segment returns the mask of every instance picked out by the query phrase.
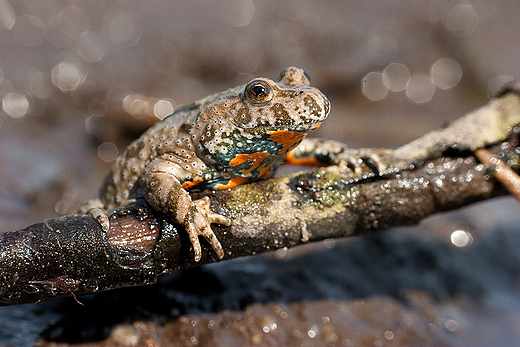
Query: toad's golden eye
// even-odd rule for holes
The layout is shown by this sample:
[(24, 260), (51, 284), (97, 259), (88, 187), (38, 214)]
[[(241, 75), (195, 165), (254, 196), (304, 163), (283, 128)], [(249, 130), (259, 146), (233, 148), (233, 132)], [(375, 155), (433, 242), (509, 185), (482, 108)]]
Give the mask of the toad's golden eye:
[(248, 100), (255, 104), (262, 104), (268, 102), (274, 98), (274, 92), (272, 88), (266, 81), (260, 80), (254, 80), (248, 84), (245, 88), (245, 94)]

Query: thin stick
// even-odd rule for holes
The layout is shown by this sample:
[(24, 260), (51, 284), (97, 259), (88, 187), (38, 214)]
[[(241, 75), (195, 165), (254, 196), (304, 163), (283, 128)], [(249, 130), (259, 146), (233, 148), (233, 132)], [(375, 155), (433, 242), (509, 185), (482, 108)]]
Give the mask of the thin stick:
[(520, 176), (517, 174), (501, 160), (498, 156), (494, 155), (486, 149), (479, 149), (474, 152), (476, 157), (481, 163), (489, 165), (494, 167), (494, 176), (516, 199), (520, 201)]

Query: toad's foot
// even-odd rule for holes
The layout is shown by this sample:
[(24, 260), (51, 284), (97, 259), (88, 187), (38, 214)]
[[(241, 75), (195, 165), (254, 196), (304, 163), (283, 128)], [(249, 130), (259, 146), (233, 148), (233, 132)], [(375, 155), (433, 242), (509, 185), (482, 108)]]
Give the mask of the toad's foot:
[(214, 250), (217, 254), (219, 259), (224, 258), (224, 251), (220, 243), (211, 228), (210, 224), (215, 223), (230, 226), (232, 223), (230, 219), (222, 215), (213, 212), (209, 209), (210, 203), (209, 197), (205, 197), (194, 201), (191, 210), (186, 216), (185, 227), (194, 249), (195, 259), (196, 262), (200, 261), (202, 252), (199, 240), (199, 236), (203, 236), (211, 245)]
[(373, 151), (369, 149), (361, 149), (345, 148), (342, 152), (338, 154), (334, 161), (338, 165), (352, 168), (355, 174), (360, 175), (362, 172), (361, 163), (365, 163), (367, 166), (371, 167), (375, 174), (383, 172), (387, 169), (377, 154)]
[(99, 198), (90, 200), (79, 208), (78, 212), (84, 214), (89, 214), (93, 216), (100, 224), (104, 232), (108, 232), (110, 225), (107, 212), (103, 204)]

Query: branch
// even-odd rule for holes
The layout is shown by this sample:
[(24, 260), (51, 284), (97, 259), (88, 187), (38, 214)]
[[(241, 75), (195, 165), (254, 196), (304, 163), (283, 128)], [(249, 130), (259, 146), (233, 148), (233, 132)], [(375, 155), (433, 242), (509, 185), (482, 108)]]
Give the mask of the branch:
[[(350, 169), (332, 166), (316, 171), (305, 171), (210, 194), (212, 210), (232, 218), (232, 227), (213, 227), (226, 253), (225, 260), (328, 238), (361, 235), (396, 226), (413, 224), (434, 213), (464, 206), (471, 203), (508, 193), (493, 175), (493, 166), (480, 164), (471, 152), (485, 147), (515, 171), (519, 171), (515, 126), (520, 123), (520, 98), (516, 93), (510, 92), (443, 128), (432, 132), (395, 150), (386, 149), (376, 150), (389, 171), (376, 176), (366, 166), (363, 177), (354, 177)], [(190, 243), (181, 227), (139, 202), (117, 210), (110, 217), (110, 229), (106, 234), (91, 216), (75, 215), (46, 220), (21, 230), (0, 234), (0, 305), (34, 302), (62, 296), (74, 296), (124, 287), (153, 284), (159, 275), (218, 260), (210, 246), (203, 240), (203, 258), (198, 264), (194, 262)]]

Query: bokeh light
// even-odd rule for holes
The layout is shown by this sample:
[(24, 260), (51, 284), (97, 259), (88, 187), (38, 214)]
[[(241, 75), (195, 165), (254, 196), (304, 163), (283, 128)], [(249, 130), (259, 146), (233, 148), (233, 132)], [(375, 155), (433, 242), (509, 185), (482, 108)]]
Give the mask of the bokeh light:
[(475, 29), (477, 25), (478, 21), (478, 17), (472, 5), (468, 3), (460, 4), (453, 7), (447, 14), (445, 18), (445, 24), (448, 30), (449, 30), (454, 34), (458, 36), (466, 36), (471, 34)]
[(387, 91), (399, 92), (405, 90), (407, 98), (413, 102), (419, 104), (423, 104), (431, 101), (437, 86), (441, 89), (449, 89), (455, 87), (461, 79), (462, 75), (462, 69), (456, 60), (445, 58), (441, 58), (431, 65), (430, 77), (425, 74), (417, 73), (412, 76), (407, 68), (404, 64), (396, 63), (391, 63), (384, 69), (382, 74), (375, 72), (368, 73), (362, 80), (362, 91), (365, 96), (371, 100), (381, 100), (387, 96)]
[(28, 100), (26, 96), (16, 93), (9, 93), (3, 98), (2, 103), (2, 107), (4, 112), (9, 116), (13, 118), (20, 118), (27, 114), (30, 105)]
[(487, 87), (488, 95), (495, 95), (501, 91), (506, 86), (510, 83), (516, 80), (513, 76), (503, 75), (498, 75), (491, 79), (488, 83)]
[(86, 61), (91, 62), (98, 61), (102, 59), (107, 49), (107, 45), (103, 36), (99, 34), (94, 32), (86, 31), (79, 36), (76, 41), (76, 51), (80, 57)]
[(369, 99), (373, 101), (381, 100), (381, 99), (385, 98), (388, 92), (388, 88), (386, 87), (387, 83), (383, 74), (375, 72), (371, 72), (365, 76), (362, 81), (362, 93)]
[(399, 50), (396, 42), (393, 37), (386, 35), (376, 35), (373, 39), (369, 41), (367, 46), (369, 58), (376, 63), (381, 65), (386, 64), (392, 61), (396, 56)]
[(16, 18), (15, 13), (12, 7), (8, 1), (4, 0), (0, 0), (0, 30), (8, 30), (12, 28), (15, 22)]
[(448, 331), (453, 332), (457, 331), (459, 329), (459, 325), (457, 321), (452, 319), (447, 319), (444, 325)]
[(148, 114), (149, 108), (147, 98), (141, 95), (131, 94), (126, 96), (123, 100), (123, 109), (132, 115), (137, 118), (142, 118)]
[(8, 79), (4, 78), (0, 78), (0, 98), (7, 95), (9, 93), (13, 91), (13, 89), (11, 83)]
[(470, 233), (463, 230), (455, 230), (451, 235), (450, 237), (452, 244), (458, 247), (464, 247), (472, 243), (473, 239), (472, 235)]
[(223, 20), (231, 26), (236, 27), (240, 27), (245, 26), (249, 24), (254, 15), (255, 11), (255, 6), (251, 0), (231, 0), (227, 1), (220, 2), (220, 13)]
[(50, 77), (39, 71), (34, 71), (29, 75), (28, 80), (28, 91), (33, 95), (41, 99), (49, 98), (52, 94), (52, 91), (50, 83)]
[(110, 40), (126, 47), (130, 47), (138, 43), (142, 33), (142, 30), (140, 26), (128, 13), (120, 12), (111, 12), (103, 18), (103, 31)]
[(469, 231), (470, 229), (469, 224), (462, 220), (460, 220), (453, 223), (453, 231), (450, 236), (451, 243), (457, 247), (465, 247), (473, 243), (473, 236)]
[(154, 114), (157, 118), (162, 119), (174, 112), (174, 108), (172, 102), (169, 100), (160, 100), (154, 104)]
[(98, 148), (98, 155), (102, 160), (106, 162), (110, 162), (114, 161), (117, 157), (118, 153), (118, 150), (114, 143), (108, 142), (103, 142)]
[(438, 60), (432, 65), (431, 74), (432, 80), (434, 84), (438, 87), (442, 89), (449, 89), (455, 87), (459, 82), (462, 76), (462, 70), (460, 66), (456, 60), (443, 58)]
[(63, 48), (71, 46), (76, 38), (82, 33), (88, 30), (90, 26), (90, 19), (84, 9), (76, 6), (67, 6), (58, 14), (56, 26), (47, 30), (46, 35), (47, 39), (55, 46), (59, 48)]
[(384, 82), (389, 90), (396, 92), (405, 90), (411, 76), (409, 70), (405, 65), (396, 63), (391, 63), (385, 68), (383, 72), (384, 78)]
[(34, 0), (30, 2), (29, 9), (29, 13), (33, 16), (37, 17), (42, 23), (44, 28), (51, 28), (55, 26), (57, 22), (58, 10), (59, 12), (57, 3), (53, 0)]
[(86, 73), (83, 69), (82, 65), (76, 62), (71, 62), (63, 61), (54, 67), (51, 72), (52, 83), (61, 90), (65, 92), (73, 91), (86, 80)]
[(407, 85), (406, 92), (407, 97), (414, 102), (418, 104), (429, 102), (432, 98), (435, 92), (435, 85), (431, 79), (430, 76), (422, 74), (414, 74)]

